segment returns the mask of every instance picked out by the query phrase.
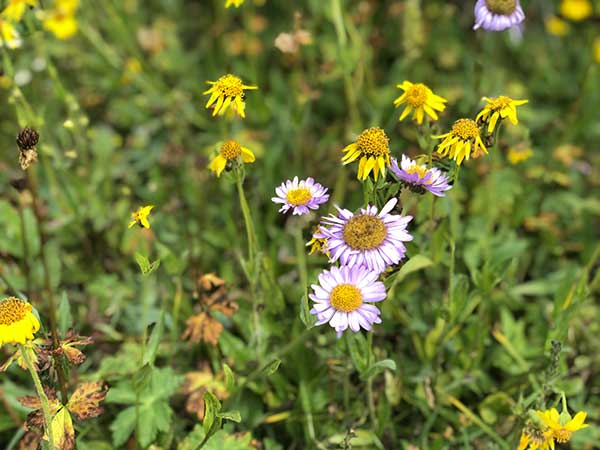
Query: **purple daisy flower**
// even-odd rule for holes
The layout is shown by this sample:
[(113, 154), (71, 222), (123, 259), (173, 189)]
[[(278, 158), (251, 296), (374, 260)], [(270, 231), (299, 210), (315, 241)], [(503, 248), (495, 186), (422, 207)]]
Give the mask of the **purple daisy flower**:
[(317, 325), (322, 325), (328, 322), (337, 332), (339, 337), (348, 327), (356, 333), (362, 328), (369, 331), (374, 323), (381, 323), (380, 312), (378, 308), (370, 303), (383, 301), (387, 295), (384, 283), (378, 280), (378, 273), (361, 266), (350, 267), (346, 266), (338, 267), (333, 266), (329, 271), (325, 270), (318, 276), (319, 284), (312, 284), (313, 293), (309, 294), (309, 298), (315, 303), (310, 313), (317, 316)]
[(436, 168), (429, 169), (424, 165), (420, 165), (415, 161), (403, 154), (400, 166), (395, 158), (391, 158), (390, 171), (399, 179), (412, 187), (425, 189), (437, 196), (441, 197), (446, 196), (444, 192), (452, 188), (447, 177), (443, 172)]
[(474, 8), (475, 18), (475, 24), (473, 28), (476, 30), (480, 28), (490, 31), (502, 31), (516, 26), (524, 22), (525, 16), (519, 0), (478, 0)]
[(412, 220), (412, 216), (405, 216), (390, 214), (398, 200), (394, 198), (387, 202), (379, 213), (377, 207), (369, 205), (356, 214), (348, 210), (337, 207), (338, 216), (331, 215), (322, 219), (320, 230), (313, 236), (327, 239), (327, 246), (326, 251), (330, 253), (330, 262), (334, 262), (339, 259), (342, 265), (352, 266), (364, 266), (368, 269), (380, 273), (388, 266), (396, 264), (404, 258), (406, 250), (403, 242), (410, 241), (414, 238), (406, 231), (407, 224)]
[(328, 189), (317, 183), (310, 177), (305, 180), (299, 180), (297, 176), (292, 180), (288, 180), (275, 189), (277, 196), (272, 198), (273, 203), (283, 204), (278, 212), (286, 213), (293, 208), (293, 215), (299, 215), (307, 214), (312, 210), (318, 209), (320, 205), (328, 201), (329, 197), (326, 193)]

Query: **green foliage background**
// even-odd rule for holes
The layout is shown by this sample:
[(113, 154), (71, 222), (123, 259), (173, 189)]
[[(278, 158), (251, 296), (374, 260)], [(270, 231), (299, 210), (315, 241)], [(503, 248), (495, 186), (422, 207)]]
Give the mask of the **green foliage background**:
[[(544, 20), (556, 12), (558, 2), (523, 0), (527, 18), (522, 38), (473, 30), (472, 1), (384, 1), (324, 0), (247, 2), (238, 9), (224, 9), (222, 1), (145, 0), (83, 2), (78, 14), (80, 32), (70, 41), (58, 41), (42, 31), (25, 31), (23, 48), (2, 52), (3, 75), (30, 74), (32, 80), (0, 89), (2, 160), (0, 167), (0, 290), (6, 295), (27, 290), (22, 239), (29, 241), (28, 265), (42, 320), (47, 317), (39, 236), (31, 206), (24, 207), (22, 227), (11, 181), (20, 176), (14, 137), (23, 125), (40, 130), (40, 161), (36, 167), (49, 238), (46, 247), (62, 327), (95, 337), (84, 364), (70, 374), (81, 380), (103, 379), (111, 386), (102, 417), (76, 425), (78, 449), (124, 448), (133, 432), (140, 447), (194, 449), (208, 432), (184, 408), (183, 375), (207, 362), (217, 374), (226, 362), (236, 377), (222, 411), (240, 411), (241, 422), (229, 421), (203, 448), (247, 449), (260, 444), (265, 450), (323, 448), (515, 449), (528, 407), (554, 406), (564, 391), (573, 410), (586, 410), (591, 423), (600, 418), (599, 221), (600, 66), (593, 58), (593, 41), (599, 37), (600, 2), (595, 1), (596, 18), (570, 25), (569, 35), (560, 38), (545, 31)], [(413, 195), (404, 199), (413, 219), (407, 263), (393, 281), (374, 338), (374, 353), (368, 362), (366, 333), (338, 340), (330, 327), (311, 328), (303, 323), (302, 259), (290, 223), (270, 200), (276, 186), (286, 178), (311, 176), (332, 190), (333, 202), (354, 210), (362, 204), (362, 192), (353, 166), (340, 166), (341, 151), (364, 127), (381, 126), (390, 137), (393, 156), (420, 154), (416, 124), (399, 121), (392, 102), (403, 79), (425, 83), (450, 101), (437, 126), (443, 132), (459, 117), (474, 117), (481, 107), (481, 97), (503, 95), (530, 100), (519, 112), (520, 125), (504, 127), (500, 146), (487, 157), (463, 164), (458, 185), (435, 205), (435, 227), (430, 221), (432, 197)], [(260, 282), (266, 293), (259, 299), (251, 297), (238, 259), (247, 246), (235, 187), (225, 176), (217, 179), (205, 168), (222, 138), (232, 136), (257, 153), (256, 163), (246, 166), (245, 187), (270, 274)], [(225, 328), (217, 346), (184, 342), (179, 337), (197, 302), (193, 295), (197, 275), (209, 271), (223, 276), (241, 310), (231, 318), (218, 316)], [(205, 82), (229, 72), (260, 88), (247, 94), (247, 120), (228, 122), (203, 109)], [(26, 373), (15, 367), (0, 376), (3, 401), (23, 420), (27, 412), (15, 399), (32, 391)], [(273, 46), (276, 36), (294, 29), (295, 21), (312, 35), (312, 43), (290, 56)], [(151, 232), (126, 228), (132, 211), (144, 204), (154, 204)], [(0, 410), (0, 441), (13, 448), (21, 434), (7, 408)], [(574, 435), (571, 449), (592, 449), (600, 439), (600, 430), (593, 426)], [(520, 165), (509, 164), (506, 148), (521, 143), (532, 147), (535, 156)], [(563, 345), (557, 376), (547, 380), (548, 357), (553, 339)], [(328, 265), (324, 256), (306, 256), (309, 283)], [(162, 261), (154, 273), (143, 277), (134, 254)], [(162, 47), (152, 53), (141, 45), (149, 28), (160, 37)], [(370, 417), (366, 378), (371, 378), (374, 416)], [(127, 60), (141, 63), (140, 73), (127, 72)], [(301, 239), (311, 239), (308, 221)], [(139, 352), (146, 351), (144, 367), (139, 365)], [(143, 422), (136, 429), (136, 409)]]

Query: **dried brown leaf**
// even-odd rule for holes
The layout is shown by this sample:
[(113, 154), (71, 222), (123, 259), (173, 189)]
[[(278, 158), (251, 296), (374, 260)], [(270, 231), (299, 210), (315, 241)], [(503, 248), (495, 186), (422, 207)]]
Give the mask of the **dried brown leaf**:
[(182, 335), (182, 339), (188, 339), (192, 342), (197, 343), (201, 341), (208, 343), (214, 346), (216, 346), (221, 333), (223, 329), (223, 325), (218, 321), (206, 313), (203, 312), (192, 316), (186, 321), (187, 327)]
[(98, 381), (94, 382), (85, 382), (78, 386), (74, 393), (71, 396), (66, 406), (76, 419), (81, 420), (87, 420), (98, 416), (102, 414), (104, 410), (100, 404), (105, 398), (108, 392), (108, 388), (103, 381)]

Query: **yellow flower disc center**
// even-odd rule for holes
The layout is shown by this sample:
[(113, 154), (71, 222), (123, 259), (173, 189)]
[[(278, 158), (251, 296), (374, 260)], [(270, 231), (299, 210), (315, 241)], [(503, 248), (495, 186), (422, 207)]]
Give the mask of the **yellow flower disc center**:
[(220, 91), (223, 95), (231, 97), (242, 96), (244, 93), (243, 88), (243, 84), (241, 79), (231, 74), (228, 74), (221, 77), (216, 81), (215, 85), (216, 89)]
[(428, 96), (428, 89), (423, 83), (419, 83), (411, 86), (407, 89), (406, 94), (406, 102), (415, 109), (422, 106), (426, 103)]
[(564, 429), (556, 430), (554, 432), (554, 436), (557, 442), (561, 443), (565, 443), (569, 442), (572, 434), (572, 432), (568, 430), (563, 428)]
[(486, 5), (488, 9), (492, 12), (496, 14), (505, 15), (510, 15), (515, 11), (516, 7), (516, 0), (486, 0)]
[(480, 132), (476, 122), (470, 119), (458, 119), (454, 124), (452, 128), (452, 134), (457, 137), (463, 141), (473, 140), (480, 136)]
[(512, 99), (508, 97), (504, 96), (499, 96), (498, 98), (492, 99), (490, 101), (488, 105), (488, 107), (494, 111), (498, 111), (506, 107), (510, 106)]
[(240, 144), (236, 141), (232, 140), (228, 140), (223, 143), (221, 147), (220, 152), (221, 156), (227, 160), (230, 161), (237, 159), (242, 153), (242, 149)]
[(372, 127), (362, 132), (357, 139), (357, 145), (360, 151), (365, 155), (379, 157), (389, 155), (389, 140), (384, 130), (377, 127)]
[(413, 164), (408, 170), (405, 171), (409, 174), (418, 174), (419, 178), (423, 178), (427, 175), (428, 169), (425, 167), (417, 164)]
[(356, 286), (349, 284), (341, 284), (332, 289), (330, 297), (330, 303), (336, 310), (349, 313), (358, 309), (363, 304), (362, 293)]
[(10, 297), (0, 303), (0, 325), (10, 325), (14, 323), (18, 322), (26, 317), (26, 314), (30, 312), (32, 308), (30, 304), (22, 301), (14, 297)]
[(343, 233), (344, 240), (352, 249), (364, 251), (374, 249), (380, 246), (387, 236), (387, 231), (383, 222), (380, 218), (365, 214), (356, 216), (350, 219), (344, 228)]
[(288, 191), (286, 195), (286, 199), (291, 205), (295, 206), (304, 205), (309, 202), (312, 198), (312, 194), (309, 189), (305, 188), (299, 188), (297, 189), (293, 189)]

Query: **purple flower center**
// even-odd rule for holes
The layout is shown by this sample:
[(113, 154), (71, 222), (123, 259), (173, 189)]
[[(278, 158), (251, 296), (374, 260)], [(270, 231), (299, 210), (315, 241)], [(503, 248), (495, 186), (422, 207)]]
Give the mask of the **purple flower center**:
[(379, 217), (363, 214), (351, 218), (345, 226), (343, 232), (344, 241), (353, 249), (362, 251), (371, 250), (379, 247), (385, 239), (387, 235), (387, 231), (383, 222)]
[(340, 284), (333, 288), (330, 295), (330, 303), (336, 310), (348, 313), (356, 310), (363, 304), (362, 294), (360, 290), (355, 286), (351, 284)]
[(510, 15), (515, 11), (516, 7), (516, 0), (485, 0), (486, 5), (488, 9), (492, 12), (496, 14), (505, 15)]

